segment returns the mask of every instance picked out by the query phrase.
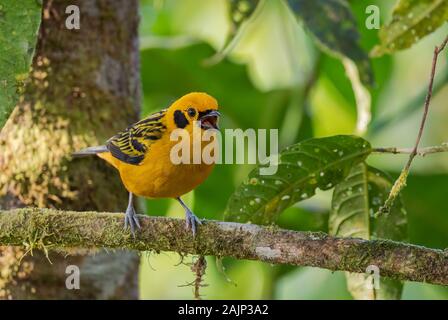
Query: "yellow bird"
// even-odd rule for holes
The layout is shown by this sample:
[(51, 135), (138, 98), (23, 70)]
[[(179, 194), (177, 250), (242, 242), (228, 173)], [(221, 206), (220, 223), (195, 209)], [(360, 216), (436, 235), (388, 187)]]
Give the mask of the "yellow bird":
[[(192, 162), (176, 164), (171, 160), (171, 149), (180, 142), (170, 137), (172, 132), (177, 129), (183, 129), (192, 138), (193, 130), (195, 125), (199, 128), (201, 135), (206, 130), (218, 130), (219, 113), (217, 100), (206, 93), (194, 92), (183, 96), (166, 109), (156, 112), (132, 125), (108, 140), (105, 145), (86, 148), (74, 153), (73, 156), (80, 157), (91, 155), (96, 155), (108, 162), (118, 170), (122, 181), (129, 193), (129, 201), (125, 216), (125, 229), (129, 225), (132, 235), (140, 225), (133, 204), (133, 195), (149, 198), (176, 198), (186, 212), (186, 228), (192, 230), (194, 236), (196, 232), (196, 224), (202, 224), (199, 220), (180, 198), (203, 182), (209, 175), (215, 163), (208, 164), (202, 161), (198, 165)], [(190, 149), (193, 144), (193, 137), (190, 141)], [(203, 141), (200, 146), (205, 146)]]

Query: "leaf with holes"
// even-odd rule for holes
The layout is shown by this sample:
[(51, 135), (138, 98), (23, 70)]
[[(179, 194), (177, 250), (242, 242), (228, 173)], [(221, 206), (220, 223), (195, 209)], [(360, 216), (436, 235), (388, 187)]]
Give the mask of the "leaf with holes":
[(315, 0), (311, 1), (307, 0), (287, 0), (290, 6), (296, 15), (303, 23), (305, 27), (309, 30), (320, 45), (330, 53), (340, 58), (347, 58), (353, 61), (356, 65), (360, 75), (360, 78), (364, 85), (373, 85), (373, 74), (371, 64), (368, 55), (361, 47), (359, 43), (360, 35), (358, 31), (356, 21), (349, 5), (346, 0)]
[(353, 165), (363, 161), (371, 153), (371, 147), (369, 143), (360, 137), (343, 135), (329, 137), (310, 139), (288, 147), (278, 155), (276, 166), (277, 171), (271, 175), (263, 175), (261, 169), (266, 170), (269, 164), (261, 165), (250, 173), (246, 181), (241, 185), (237, 189), (229, 199), (225, 213), (225, 221), (249, 222), (260, 224), (268, 224), (274, 222), (280, 213), (285, 209), (297, 202), (312, 197), (315, 193), (316, 187), (326, 191), (345, 179)]
[(399, 0), (392, 14), (392, 21), (388, 24), (382, 27), (379, 32), (380, 44), (372, 49), (371, 56), (380, 56), (386, 53), (392, 53), (396, 51), (408, 48), (417, 42), (422, 38), (436, 30), (448, 20), (448, 1), (444, 0)]
[[(375, 218), (374, 215), (386, 199), (393, 184), (392, 180), (384, 173), (377, 169), (370, 167), (363, 162), (353, 167), (346, 179), (336, 186), (333, 194), (332, 205), (329, 221), (329, 228), (330, 234), (345, 237), (359, 237), (365, 239), (376, 239), (381, 238), (402, 241), (406, 240), (407, 230), (407, 220), (406, 213), (402, 205), (401, 199), (397, 200), (390, 214)], [(403, 285), (399, 280), (381, 278), (380, 289), (370, 289), (366, 281), (372, 281), (371, 276), (360, 274), (346, 273), (348, 289), (355, 299), (400, 299)]]
[(28, 0), (24, 1), (2, 1), (0, 4), (0, 130), (8, 118), (10, 113), (18, 101), (19, 97), (23, 90), (24, 82), (27, 78), (37, 39), (37, 32), (40, 24), (41, 14), (41, 4), (35, 0)]

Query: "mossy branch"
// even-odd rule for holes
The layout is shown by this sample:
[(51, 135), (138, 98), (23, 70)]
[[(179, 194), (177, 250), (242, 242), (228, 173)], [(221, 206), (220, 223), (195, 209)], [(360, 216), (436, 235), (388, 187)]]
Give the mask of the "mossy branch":
[(290, 231), (272, 227), (206, 220), (200, 227), (195, 239), (185, 228), (185, 220), (162, 217), (153, 217), (139, 216), (142, 228), (134, 240), (129, 232), (123, 229), (123, 213), (109, 213), (61, 211), (49, 209), (24, 208), (7, 211), (0, 211), (0, 245), (12, 245), (21, 246), (26, 244), (32, 248), (66, 248), (73, 247), (94, 248), (98, 247), (132, 249), (142, 251), (150, 250), (157, 251), (172, 251), (188, 254), (211, 255), (263, 261), (268, 263), (318, 267), (327, 269), (363, 273), (369, 265), (376, 265), (380, 270), (380, 275), (398, 279), (448, 285), (448, 252), (387, 240), (369, 240), (332, 237), (323, 233)]

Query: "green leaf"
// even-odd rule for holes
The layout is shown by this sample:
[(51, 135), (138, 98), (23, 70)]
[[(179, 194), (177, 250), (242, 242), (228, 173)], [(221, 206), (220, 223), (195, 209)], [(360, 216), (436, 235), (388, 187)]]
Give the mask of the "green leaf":
[(448, 20), (448, 1), (444, 0), (399, 0), (392, 14), (392, 20), (389, 24), (382, 27), (379, 32), (380, 44), (372, 49), (371, 56), (380, 56), (386, 53), (392, 53), (396, 51), (408, 48), (417, 42), (422, 38), (431, 33), (441, 26), (444, 22)]
[(357, 120), (356, 131), (355, 131), (357, 135), (364, 135), (366, 132), (371, 119), (371, 96), (369, 91), (361, 82), (359, 77), (359, 73), (355, 64), (352, 60), (348, 59), (343, 59), (343, 62), (347, 77), (350, 79), (352, 86), (353, 92), (355, 97), (357, 109)]
[(360, 35), (358, 31), (355, 19), (348, 3), (344, 0), (315, 0), (311, 1), (307, 0), (288, 0), (289, 5), (308, 30), (312, 33), (319, 44), (330, 53), (340, 58), (347, 58), (355, 62), (360, 74), (361, 81), (366, 85), (373, 85), (373, 74), (371, 64), (367, 54), (361, 47), (359, 43)]
[(225, 213), (225, 220), (244, 222), (250, 221), (259, 224), (268, 224), (274, 222), (280, 213), (285, 209), (297, 202), (312, 197), (315, 193), (316, 187), (326, 191), (339, 183), (347, 176), (352, 166), (364, 160), (372, 150), (369, 143), (363, 139), (355, 136), (348, 136), (340, 135), (324, 138), (310, 139), (288, 147), (279, 154), (277, 162), (277, 172), (272, 175), (261, 175), (260, 168), (266, 168), (268, 164), (261, 165), (252, 171), (245, 182), (241, 184), (229, 199)]
[[(329, 228), (330, 234), (345, 237), (357, 237), (365, 239), (376, 239), (380, 238), (404, 241), (407, 237), (407, 216), (400, 199), (397, 200), (389, 214), (376, 218), (372, 217), (386, 199), (393, 184), (392, 180), (384, 173), (361, 162), (353, 168), (348, 176), (343, 182), (336, 186), (333, 194), (332, 207), (329, 220)], [(367, 288), (366, 281), (372, 281), (371, 277), (364, 274), (355, 274), (347, 273), (347, 287), (355, 299), (400, 299), (403, 285), (399, 280), (380, 278), (380, 288), (376, 290)]]
[(232, 23), (232, 34), (235, 34), (238, 29), (243, 22), (254, 12), (260, 0), (230, 0), (230, 16)]
[(26, 0), (22, 1), (2, 1), (0, 4), (0, 128), (2, 128), (12, 110), (18, 101), (19, 97), (23, 90), (24, 81), (27, 79), (31, 62), (34, 52), (41, 15), (41, 2), (34, 0)]
[(230, 60), (247, 65), (247, 71), (255, 85), (262, 91), (269, 91), (277, 89), (303, 88), (313, 74), (316, 61), (316, 49), (312, 40), (298, 23), (296, 18), (284, 1), (276, 0), (265, 0), (260, 2), (255, 11), (247, 21), (241, 25), (236, 35), (222, 53), (226, 54)]
[(223, 60), (232, 50), (238, 42), (239, 38), (241, 36), (243, 27), (249, 23), (245, 23), (250, 20), (258, 6), (260, 12), (260, 5), (259, 7), (260, 0), (230, 0), (230, 16), (231, 26), (230, 31), (228, 35), (222, 48), (216, 54), (209, 58), (204, 61), (205, 65), (212, 65), (217, 64)]

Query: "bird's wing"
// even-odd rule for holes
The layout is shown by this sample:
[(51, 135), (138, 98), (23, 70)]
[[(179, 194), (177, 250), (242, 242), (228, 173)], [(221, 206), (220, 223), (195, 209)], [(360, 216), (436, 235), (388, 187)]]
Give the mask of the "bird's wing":
[(161, 138), (166, 129), (164, 122), (164, 118), (167, 110), (162, 110), (151, 115), (130, 126), (125, 130), (110, 138), (107, 142), (107, 148), (114, 157), (126, 163), (134, 165), (139, 165), (143, 160), (151, 145), (152, 144)]

